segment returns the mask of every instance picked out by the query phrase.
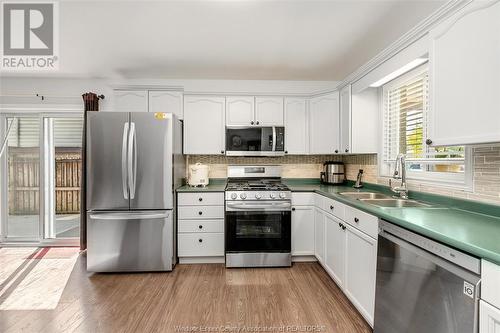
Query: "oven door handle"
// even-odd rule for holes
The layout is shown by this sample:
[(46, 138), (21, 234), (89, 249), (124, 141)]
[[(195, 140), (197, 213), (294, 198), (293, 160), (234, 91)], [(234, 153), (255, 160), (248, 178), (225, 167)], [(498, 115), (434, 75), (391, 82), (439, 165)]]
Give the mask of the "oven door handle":
[(242, 211), (246, 210), (253, 211), (291, 211), (291, 202), (283, 202), (261, 203), (252, 203), (230, 202), (226, 202), (226, 211)]

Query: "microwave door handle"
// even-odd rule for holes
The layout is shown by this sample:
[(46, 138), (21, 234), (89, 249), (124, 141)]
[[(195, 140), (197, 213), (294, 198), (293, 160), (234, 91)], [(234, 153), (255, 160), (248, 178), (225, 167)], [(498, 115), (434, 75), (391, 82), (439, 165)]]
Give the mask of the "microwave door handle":
[(125, 124), (124, 122), (122, 141), (122, 166), (121, 164), (122, 170), (121, 169), (122, 175), (122, 186), (124, 199), (129, 199), (128, 189), (127, 178), (128, 180), (127, 169), (128, 152), (127, 149), (127, 140), (129, 129), (129, 124), (127, 121)]
[(272, 127), (273, 133), (272, 146), (272, 150), (273, 152), (276, 151), (276, 127), (274, 126)]

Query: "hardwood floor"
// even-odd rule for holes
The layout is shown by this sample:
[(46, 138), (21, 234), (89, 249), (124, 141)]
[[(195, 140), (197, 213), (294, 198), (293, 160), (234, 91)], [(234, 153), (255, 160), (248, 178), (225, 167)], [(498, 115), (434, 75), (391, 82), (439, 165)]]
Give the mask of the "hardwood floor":
[(55, 309), (41, 310), (0, 310), (0, 332), (193, 332), (213, 328), (212, 332), (237, 332), (236, 327), (259, 328), (268, 327), (268, 332), (278, 332), (278, 327), (291, 325), (310, 326), (316, 325), (320, 332), (371, 332), (370, 328), (318, 263), (295, 263), (292, 268), (236, 269), (225, 269), (222, 264), (200, 265), (177, 265), (172, 273), (109, 274), (88, 274), (85, 269), (85, 256), (79, 256)]

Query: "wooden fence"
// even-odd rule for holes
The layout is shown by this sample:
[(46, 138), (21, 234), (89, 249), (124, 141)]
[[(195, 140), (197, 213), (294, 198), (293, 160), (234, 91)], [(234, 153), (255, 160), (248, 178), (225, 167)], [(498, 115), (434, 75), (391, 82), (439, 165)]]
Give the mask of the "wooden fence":
[[(25, 215), (38, 214), (40, 205), (40, 186), (39, 152), (38, 148), (19, 148), (9, 147), (9, 167), (8, 171), (9, 181), (9, 214), (16, 215)], [(80, 207), (80, 183), (82, 168), (80, 148), (63, 149), (56, 149), (55, 156), (55, 204), (56, 214), (72, 214), (79, 213)]]

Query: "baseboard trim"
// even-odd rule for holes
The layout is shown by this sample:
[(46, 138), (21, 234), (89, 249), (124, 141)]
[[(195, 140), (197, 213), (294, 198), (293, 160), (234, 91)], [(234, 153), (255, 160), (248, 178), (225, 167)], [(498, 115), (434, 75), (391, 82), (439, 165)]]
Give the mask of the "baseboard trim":
[(217, 256), (213, 257), (179, 257), (179, 264), (206, 264), (215, 263), (219, 264), (221, 263), (225, 263), (225, 257), (223, 256)]

